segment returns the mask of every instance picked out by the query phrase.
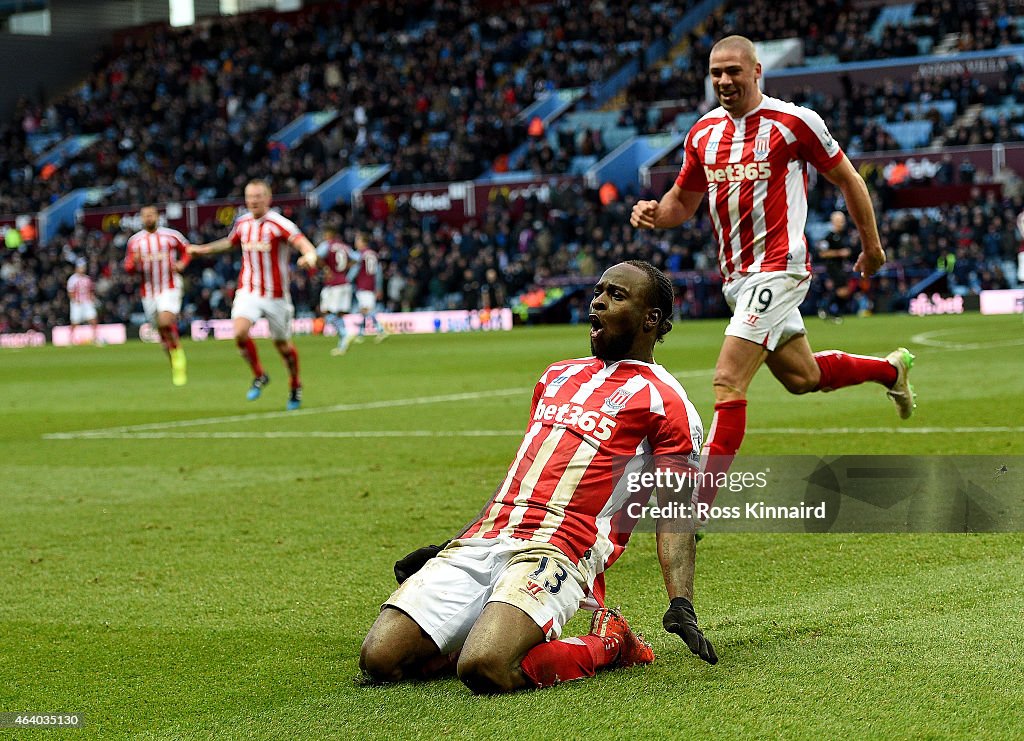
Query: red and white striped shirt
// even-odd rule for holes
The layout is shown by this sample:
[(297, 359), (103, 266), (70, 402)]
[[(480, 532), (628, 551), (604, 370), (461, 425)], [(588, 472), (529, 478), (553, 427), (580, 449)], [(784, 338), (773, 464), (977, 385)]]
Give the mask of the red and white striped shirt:
[(237, 288), (268, 298), (288, 298), (289, 268), (289, 246), (303, 236), (298, 227), (291, 221), (276, 211), (268, 211), (262, 218), (256, 219), (250, 214), (245, 214), (236, 220), (228, 237), (231, 242), (242, 249), (242, 267)]
[(73, 273), (69, 278), (67, 284), (67, 290), (71, 302), (78, 303), (91, 304), (95, 303), (94, 286), (93, 280), (86, 274)]
[(688, 132), (684, 146), (684, 161), (675, 183), (685, 191), (707, 191), (710, 214), (719, 248), (720, 269), (726, 281), (741, 273), (781, 271), (804, 275), (810, 272), (809, 252), (804, 232), (807, 213), (807, 183), (806, 162), (825, 173), (840, 163), (844, 153), (817, 112), (764, 95), (761, 104), (740, 119), (733, 119), (721, 106), (704, 115)]
[(699, 417), (679, 382), (660, 365), (625, 360), (610, 364), (592, 357), (558, 362), (547, 369), (535, 387), (529, 427), (507, 475), (482, 517), (461, 537), (468, 538), (493, 538), (503, 535), (528, 541), (549, 542), (576, 562), (586, 558), (597, 584), (590, 587), (599, 601), (603, 600), (603, 581), (599, 575), (616, 560), (626, 546), (635, 522), (626, 512), (630, 502), (646, 503), (651, 491), (632, 493), (627, 490), (627, 473), (649, 469), (655, 455), (680, 455), (696, 469), (704, 431)]
[(188, 262), (187, 250), (189, 243), (181, 233), (171, 228), (159, 227), (154, 232), (140, 230), (131, 237), (127, 243), (124, 269), (128, 272), (133, 272), (141, 266), (142, 276), (142, 296), (155, 297), (164, 291), (180, 288), (181, 282), (174, 265), (179, 261)]

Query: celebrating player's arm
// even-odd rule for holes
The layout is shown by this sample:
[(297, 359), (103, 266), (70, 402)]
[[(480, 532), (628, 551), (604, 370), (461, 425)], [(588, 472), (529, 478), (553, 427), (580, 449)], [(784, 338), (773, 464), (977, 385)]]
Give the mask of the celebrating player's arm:
[(638, 201), (633, 207), (630, 219), (631, 225), (636, 228), (649, 229), (675, 228), (694, 216), (703, 199), (704, 191), (685, 190), (675, 183), (660, 201), (646, 200)]
[[(300, 233), (296, 233), (289, 241), (301, 254), (297, 264), (301, 267), (315, 268), (318, 260), (316, 249), (309, 239)], [(229, 236), (204, 244), (188, 246), (187, 255), (208, 255), (228, 251), (239, 242), (230, 235)]]
[(229, 236), (207, 243), (198, 245), (194, 244), (190, 245), (187, 250), (187, 254), (192, 256), (216, 254), (230, 250), (236, 244)]
[[(660, 517), (657, 521), (657, 552), (669, 599), (669, 606), (663, 617), (663, 626), (666, 631), (680, 636), (694, 654), (711, 664), (716, 664), (718, 660), (714, 647), (697, 625), (697, 619), (692, 601), (696, 551), (696, 520), (691, 516), (680, 516), (675, 518)], [(684, 493), (666, 489), (658, 489), (658, 503), (663, 512), (670, 506), (690, 505), (690, 497)], [(681, 506), (676, 511), (687, 511), (685, 507)], [(676, 494), (684, 494), (681, 500)]]
[(308, 238), (300, 232), (293, 235), (289, 240), (290, 244), (294, 247), (301, 253), (297, 263), (299, 267), (313, 269), (317, 267), (318, 261), (318, 257), (316, 248)]
[(886, 256), (881, 244), (870, 194), (864, 181), (845, 154), (836, 166), (824, 173), (825, 177), (840, 189), (846, 201), (849, 213), (859, 232), (862, 249), (853, 268), (864, 277), (869, 277), (878, 271), (886, 261)]

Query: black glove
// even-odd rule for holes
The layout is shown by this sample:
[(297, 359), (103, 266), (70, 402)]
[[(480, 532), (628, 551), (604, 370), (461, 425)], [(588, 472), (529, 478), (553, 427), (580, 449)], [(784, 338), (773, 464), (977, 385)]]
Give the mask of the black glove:
[(677, 597), (672, 599), (670, 605), (663, 618), (663, 625), (666, 631), (678, 635), (684, 640), (691, 651), (702, 659), (713, 665), (717, 663), (718, 658), (713, 646), (705, 637), (698, 627), (696, 615), (692, 603), (684, 597)]
[(398, 561), (394, 565), (394, 571), (397, 582), (401, 584), (423, 567), (427, 561), (435, 556), (452, 541), (446, 541), (440, 545), (429, 545), (418, 549), (410, 553)]

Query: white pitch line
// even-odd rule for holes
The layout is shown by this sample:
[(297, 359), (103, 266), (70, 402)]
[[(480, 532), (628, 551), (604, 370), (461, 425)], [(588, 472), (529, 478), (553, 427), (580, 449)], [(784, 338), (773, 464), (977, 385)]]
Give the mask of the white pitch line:
[(331, 413), (459, 401), (527, 393), (533, 389), (521, 388), (512, 388), (476, 392), (472, 392), (345, 404), (286, 411), (231, 415), (214, 417), (83, 430), (61, 433), (51, 433), (43, 435), (43, 439), (76, 439), (92, 437), (103, 437), (112, 433), (132, 433), (153, 430), (165, 430), (232, 422), (247, 422), (253, 420), (277, 419)]
[[(228, 431), (222, 432), (112, 431), (91, 434), (82, 438), (76, 438), (70, 433), (59, 436), (50, 436), (50, 439), (125, 439), (148, 440), (173, 439), (303, 439), (314, 438), (337, 439), (481, 437), (519, 437), (525, 433), (521, 430), (377, 430), (355, 431)], [(854, 427), (836, 428), (754, 428), (746, 430), (747, 434), (799, 435), (842, 434), (937, 434), (960, 433), (1024, 433), (1024, 425), (978, 427), (858, 428)]]
[(691, 370), (670, 371), (670, 374), (677, 378), (685, 378), (706, 376), (710, 376), (714, 372), (714, 368), (709, 369)]
[[(229, 415), (225, 416), (101, 428), (44, 434), (42, 439), (53, 440), (134, 436), (138, 432), (167, 430), (234, 422), (287, 418), (322, 414), (450, 402), (530, 393), (533, 389), (524, 387), (420, 397), (390, 400), (383, 400), (309, 408), (299, 410)], [(672, 372), (675, 377), (701, 376), (712, 373), (713, 369)], [(310, 436), (316, 433), (302, 433)], [(427, 436), (435, 433), (426, 433), (422, 436)]]
[[(518, 430), (381, 430), (359, 431), (323, 431), (209, 432), (112, 432), (101, 434), (93, 434), (81, 439), (135, 439), (140, 440), (185, 439), (193, 440), (198, 439), (291, 439), (321, 438), (332, 439), (458, 437), (492, 437), (523, 436), (525, 429)], [(55, 439), (73, 439), (69, 435)]]
[(965, 426), (961, 427), (877, 427), (873, 428), (865, 427), (805, 428), (753, 428), (745, 430), (747, 434), (898, 434), (928, 434), (951, 433), (1009, 433), (1024, 432), (1024, 426)]
[(951, 351), (975, 350), (1015, 346), (1024, 344), (1024, 338), (1003, 339), (984, 342), (954, 342), (936, 339), (940, 336), (949, 334), (953, 332), (963, 332), (961, 328), (937, 330), (917, 334), (911, 337), (911, 343)]

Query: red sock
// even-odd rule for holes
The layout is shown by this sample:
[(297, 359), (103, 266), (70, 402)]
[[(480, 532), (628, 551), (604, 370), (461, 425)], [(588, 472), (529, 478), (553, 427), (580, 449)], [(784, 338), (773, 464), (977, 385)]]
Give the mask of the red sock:
[(826, 392), (871, 381), (890, 387), (897, 380), (897, 369), (884, 358), (856, 355), (834, 350), (830, 350), (813, 354), (821, 374), (818, 390)]
[(299, 361), (297, 352), (297, 348), (293, 347), (282, 354), (290, 375), (290, 388), (294, 389), (300, 387), (301, 383), (299, 377)]
[(743, 440), (746, 426), (746, 414), (747, 400), (741, 399), (716, 403), (713, 421), (701, 454), (701, 472), (713, 475), (701, 477), (702, 482), (696, 492), (696, 501), (711, 506), (717, 494), (719, 474), (728, 471)]
[(560, 682), (593, 676), (597, 670), (611, 664), (618, 656), (621, 642), (616, 638), (591, 635), (584, 636), (542, 643), (531, 649), (521, 662), (521, 668), (525, 676), (533, 682), (536, 687), (548, 687)]
[(257, 350), (254, 341), (250, 338), (245, 339), (236, 339), (236, 343), (244, 360), (249, 364), (255, 377), (259, 377), (265, 374), (260, 362)]
[(172, 324), (163, 331), (162, 334), (165, 346), (169, 350), (173, 350), (178, 348), (179, 344), (179, 333), (176, 325)]

